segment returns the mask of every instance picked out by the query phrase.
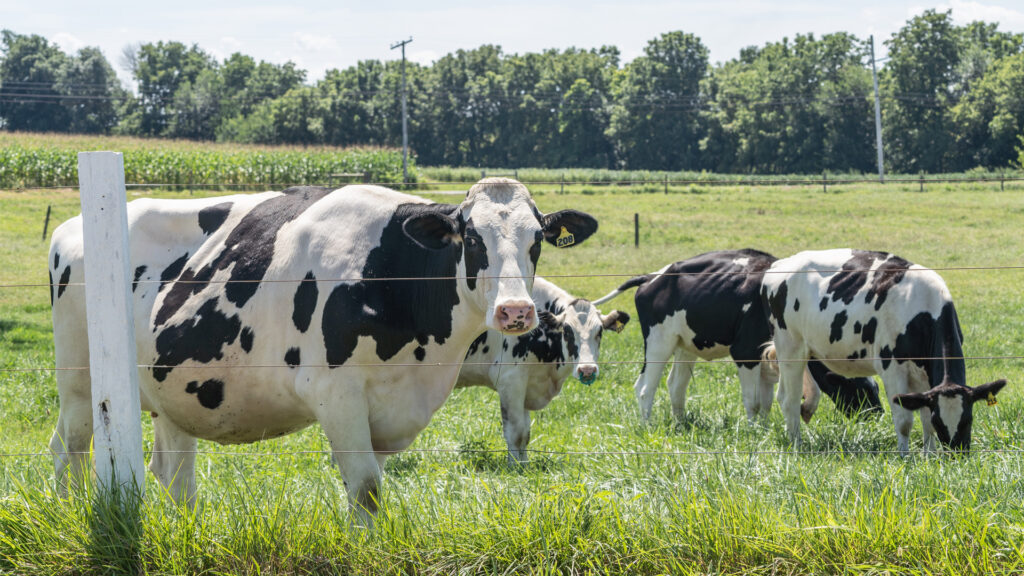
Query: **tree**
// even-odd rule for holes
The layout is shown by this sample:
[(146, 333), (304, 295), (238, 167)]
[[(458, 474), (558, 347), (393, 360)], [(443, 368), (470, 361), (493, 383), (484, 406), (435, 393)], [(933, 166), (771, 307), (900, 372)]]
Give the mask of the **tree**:
[(137, 83), (139, 106), (135, 113), (137, 117), (128, 120), (140, 135), (165, 135), (177, 110), (174, 106), (175, 94), (183, 83), (194, 83), (202, 71), (216, 67), (216, 62), (196, 45), (188, 47), (179, 42), (161, 42), (142, 44), (138, 50), (132, 73)]
[(69, 113), (70, 121), (65, 130), (76, 133), (108, 133), (118, 124), (120, 105), (130, 97), (120, 83), (112, 67), (98, 48), (87, 47), (81, 49), (75, 57), (69, 59), (62, 70), (56, 85), (58, 90), (65, 95), (64, 104)]
[(1017, 53), (996, 61), (981, 78), (971, 83), (970, 89), (952, 109), (952, 116), (957, 136), (957, 157), (961, 165), (968, 168), (977, 166), (990, 167), (1006, 167), (1016, 158), (1015, 149), (1024, 130), (1024, 76), (1024, 53)]
[(665, 169), (670, 170), (693, 169), (699, 167), (700, 151), (700, 108), (703, 101), (700, 89), (701, 82), (708, 72), (708, 51), (697, 36), (677, 31), (664, 34), (648, 42), (643, 55), (628, 64), (616, 77), (613, 89), (614, 98), (608, 134), (615, 144), (620, 161), (631, 168)]
[(37, 131), (66, 131), (70, 122), (69, 110), (62, 104), (61, 93), (57, 86), (69, 58), (55, 45), (38, 35), (20, 35), (5, 29), (0, 34), (3, 58), (0, 62), (0, 122), (6, 130)]

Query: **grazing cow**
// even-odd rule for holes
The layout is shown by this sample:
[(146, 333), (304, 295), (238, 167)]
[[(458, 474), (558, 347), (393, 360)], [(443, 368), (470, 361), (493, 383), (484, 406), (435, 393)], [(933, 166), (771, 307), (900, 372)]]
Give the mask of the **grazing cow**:
[[(665, 364), (674, 356), (675, 360), (667, 380), (675, 418), (682, 420), (685, 414), (686, 389), (692, 375), (693, 365), (697, 358), (712, 360), (731, 355), (738, 369), (743, 401), (748, 418), (766, 417), (770, 410), (778, 374), (772, 364), (761, 362), (762, 348), (771, 338), (771, 328), (759, 296), (762, 278), (776, 258), (766, 253), (751, 249), (710, 252), (666, 266), (657, 272), (632, 278), (607, 295), (594, 302), (600, 304), (631, 288), (639, 287), (635, 295), (635, 304), (644, 340), (645, 363), (634, 387), (643, 419), (648, 419)], [(869, 379), (846, 380), (828, 372), (823, 366), (812, 361), (806, 378), (808, 402), (805, 418), (809, 420), (817, 403), (818, 385), (831, 397), (842, 411), (849, 416), (864, 410), (880, 411), (877, 383)]]
[[(140, 370), (141, 406), (152, 413), (155, 439), (150, 468), (176, 500), (194, 501), (194, 462), (197, 437), (231, 445), (280, 436), (319, 422), (330, 442), (351, 502), (364, 521), (374, 512), (384, 457), (407, 447), (450, 395), (467, 349), (481, 331), (491, 328), (514, 336), (532, 330), (538, 322), (530, 291), (543, 240), (562, 246), (581, 243), (598, 229), (595, 219), (574, 209), (542, 215), (524, 185), (510, 179), (490, 178), (473, 185), (460, 205), (437, 204), (377, 186), (349, 186), (339, 190), (299, 186), (285, 191), (194, 200), (136, 200), (128, 205), (136, 335)], [(92, 432), (89, 373), (81, 370), (60, 370), (57, 374), (61, 411), (52, 441), (57, 476), (64, 490), (68, 468), (81, 475)], [(58, 287), (53, 307), (57, 368), (89, 365), (85, 305), (81, 292)], [(50, 251), (51, 271), (62, 283), (83, 281), (82, 219), (77, 216), (55, 230)]]
[(814, 357), (838, 374), (855, 378), (879, 374), (894, 404), (892, 411), (899, 451), (907, 453), (914, 410), (920, 410), (925, 450), (933, 450), (935, 433), (943, 444), (955, 450), (969, 451), (973, 403), (983, 398), (992, 403), (1006, 380), (1000, 380), (973, 388), (967, 386), (960, 325), (949, 290), (938, 273), (887, 253), (844, 249), (802, 252), (774, 263), (763, 278), (762, 303), (769, 310), (775, 333), (773, 346), (766, 350), (766, 358), (777, 358), (781, 375), (779, 399), (790, 437), (796, 447), (800, 442), (799, 402), (800, 374), (808, 358)]
[(528, 460), (526, 448), (530, 440), (530, 411), (543, 409), (561, 390), (563, 383), (571, 375), (589, 386), (599, 375), (598, 359), (603, 330), (621, 331), (629, 320), (627, 313), (616, 310), (605, 316), (587, 300), (575, 297), (543, 278), (536, 277), (532, 292), (533, 301), (539, 310), (540, 327), (526, 334), (512, 337), (493, 330), (483, 333), (472, 343), (455, 387), (486, 386), (499, 392), (503, 430), (509, 452), (510, 461), (524, 463)]

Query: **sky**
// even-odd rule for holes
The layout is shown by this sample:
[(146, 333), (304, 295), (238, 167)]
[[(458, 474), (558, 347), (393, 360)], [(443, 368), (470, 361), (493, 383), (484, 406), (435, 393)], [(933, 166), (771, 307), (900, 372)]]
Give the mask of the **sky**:
[(194, 43), (220, 60), (236, 51), (277, 64), (292, 61), (308, 72), (308, 81), (322, 78), (327, 69), (348, 67), (362, 60), (399, 58), (399, 52), (389, 47), (397, 41), (412, 38), (406, 49), (408, 59), (427, 65), (449, 52), (491, 44), (500, 45), (505, 53), (535, 52), (550, 48), (618, 46), (624, 63), (641, 54), (647, 41), (667, 31), (680, 30), (698, 35), (709, 49), (711, 62), (723, 62), (738, 56), (740, 49), (811, 31), (818, 36), (839, 30), (865, 37), (875, 34), (877, 57), (885, 56), (884, 41), (909, 19), (927, 9), (950, 10), (959, 25), (975, 20), (998, 23), (1001, 30), (1024, 32), (1024, 0), (947, 0), (935, 3), (918, 0), (799, 0), (777, 1), (737, 0), (636, 0), (631, 2), (526, 0), (516, 2), (445, 0), (394, 0), (377, 2), (252, 0), (244, 3), (194, 0), (117, 2), (109, 0), (44, 0), (38, 4), (27, 0), (0, 0), (0, 28), (23, 34), (40, 34), (70, 52), (85, 46), (99, 46), (124, 81), (131, 79), (121, 64), (124, 47), (161, 40)]

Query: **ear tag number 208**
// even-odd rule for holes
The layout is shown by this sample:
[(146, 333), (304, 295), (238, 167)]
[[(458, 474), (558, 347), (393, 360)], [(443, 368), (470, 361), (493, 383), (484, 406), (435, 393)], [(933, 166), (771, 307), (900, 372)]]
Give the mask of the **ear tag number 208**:
[(566, 227), (562, 226), (561, 231), (559, 235), (556, 240), (556, 246), (559, 248), (563, 248), (571, 246), (575, 243), (574, 235), (567, 231)]

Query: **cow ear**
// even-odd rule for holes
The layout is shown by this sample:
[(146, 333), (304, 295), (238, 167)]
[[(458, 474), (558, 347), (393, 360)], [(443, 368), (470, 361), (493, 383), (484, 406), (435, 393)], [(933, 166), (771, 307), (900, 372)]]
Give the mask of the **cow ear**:
[(892, 402), (908, 410), (914, 411), (931, 406), (931, 399), (926, 393), (908, 393), (895, 395)]
[(615, 310), (602, 318), (602, 325), (604, 329), (611, 330), (618, 333), (622, 331), (630, 320), (630, 316), (626, 312)]
[(987, 400), (989, 405), (996, 404), (995, 396), (1008, 382), (1004, 379), (1000, 379), (971, 389), (969, 393), (971, 402), (976, 402), (983, 399)]
[(550, 312), (545, 310), (538, 313), (538, 318), (540, 325), (546, 329), (560, 329), (563, 323), (555, 315)]
[(425, 212), (408, 217), (403, 223), (403, 232), (412, 240), (421, 247), (432, 250), (438, 250), (449, 246), (458, 234), (458, 224), (452, 217), (436, 212)]
[(544, 216), (542, 222), (543, 232), (546, 242), (561, 248), (570, 247), (581, 243), (597, 231), (598, 225), (597, 220), (588, 214), (574, 210), (569, 209), (552, 213)]

